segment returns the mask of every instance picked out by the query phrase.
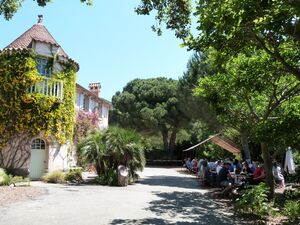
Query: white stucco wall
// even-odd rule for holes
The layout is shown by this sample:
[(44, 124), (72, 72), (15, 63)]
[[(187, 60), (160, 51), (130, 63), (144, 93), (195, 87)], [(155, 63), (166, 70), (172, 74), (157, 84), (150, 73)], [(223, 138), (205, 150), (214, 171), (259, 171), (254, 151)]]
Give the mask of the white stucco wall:
[(49, 152), (48, 159), (48, 172), (50, 172), (54, 170), (66, 170), (69, 168), (68, 149), (68, 144), (65, 144), (61, 145), (57, 143), (52, 143), (54, 144), (49, 145), (48, 152)]

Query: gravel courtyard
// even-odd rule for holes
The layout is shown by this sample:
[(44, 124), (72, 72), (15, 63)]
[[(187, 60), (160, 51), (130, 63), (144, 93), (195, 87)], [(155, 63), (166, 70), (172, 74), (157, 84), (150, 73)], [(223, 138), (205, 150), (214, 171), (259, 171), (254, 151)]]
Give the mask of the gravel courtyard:
[(89, 185), (75, 186), (70, 186), (54, 184), (44, 184), (40, 182), (33, 183), (33, 186), (41, 187), (45, 189), (46, 193), (35, 198), (15, 203), (0, 206), (0, 225), (80, 225), (119, 224), (153, 224), (157, 225), (174, 224), (185, 224), (189, 225), (204, 224), (218, 225), (229, 224), (243, 224), (240, 220), (235, 220), (231, 211), (225, 204), (208, 196), (206, 190), (201, 190), (197, 181), (193, 176), (178, 172), (178, 169), (172, 168), (146, 168), (141, 174), (141, 179), (137, 184), (126, 187), (110, 187)]

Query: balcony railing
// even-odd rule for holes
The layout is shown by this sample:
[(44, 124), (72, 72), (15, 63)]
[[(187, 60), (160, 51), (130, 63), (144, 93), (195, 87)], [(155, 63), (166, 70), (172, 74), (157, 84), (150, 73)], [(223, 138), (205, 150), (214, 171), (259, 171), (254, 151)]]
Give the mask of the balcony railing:
[(29, 93), (34, 93), (43, 94), (47, 96), (51, 96), (56, 98), (60, 100), (58, 101), (62, 101), (63, 99), (63, 81), (58, 80), (50, 78), (44, 77), (43, 76), (43, 80), (33, 85), (29, 88)]

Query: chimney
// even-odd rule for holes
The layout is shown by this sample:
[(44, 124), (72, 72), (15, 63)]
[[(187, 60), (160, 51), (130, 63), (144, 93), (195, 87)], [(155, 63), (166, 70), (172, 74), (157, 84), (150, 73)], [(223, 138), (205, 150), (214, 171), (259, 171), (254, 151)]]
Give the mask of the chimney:
[(96, 95), (96, 96), (100, 97), (100, 91), (101, 87), (100, 83), (89, 83), (89, 91)]

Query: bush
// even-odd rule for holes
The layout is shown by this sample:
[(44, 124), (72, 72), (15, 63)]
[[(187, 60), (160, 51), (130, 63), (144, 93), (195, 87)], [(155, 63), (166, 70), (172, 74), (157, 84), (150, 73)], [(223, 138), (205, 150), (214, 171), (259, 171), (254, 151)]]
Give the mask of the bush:
[(118, 184), (118, 178), (117, 171), (113, 169), (108, 169), (104, 174), (97, 177), (96, 176), (95, 182), (101, 185), (117, 186)]
[(64, 176), (63, 172), (59, 171), (60, 170), (56, 170), (54, 171), (49, 173), (42, 177), (42, 180), (47, 183), (60, 183), (64, 182)]
[(0, 186), (3, 185), (10, 185), (11, 183), (12, 176), (8, 175), (5, 171), (4, 169), (0, 168)]
[(21, 176), (13, 176), (6, 173), (5, 170), (4, 170), (0, 168), (0, 186), (3, 185), (8, 185), (6, 186), (13, 184), (15, 186), (16, 183), (25, 182), (29, 182), (29, 178), (24, 178)]
[(245, 190), (244, 194), (239, 198), (236, 200), (235, 205), (235, 210), (239, 212), (253, 214), (258, 216), (261, 218), (267, 216), (272, 212), (273, 212), (271, 205), (268, 200), (269, 189), (266, 185), (265, 183), (260, 183), (259, 185), (255, 186), (251, 186), (251, 188)]
[(298, 189), (286, 189), (284, 192), (284, 198), (288, 200), (293, 200), (300, 199), (300, 188), (296, 188)]
[(284, 206), (284, 213), (287, 217), (288, 215), (289, 220), (293, 222), (299, 222), (300, 220), (300, 201), (296, 201), (290, 200), (289, 201), (288, 200)]
[(65, 178), (65, 181), (73, 182), (75, 183), (79, 183), (83, 182), (82, 173), (82, 168), (71, 168), (65, 175), (64, 180)]

